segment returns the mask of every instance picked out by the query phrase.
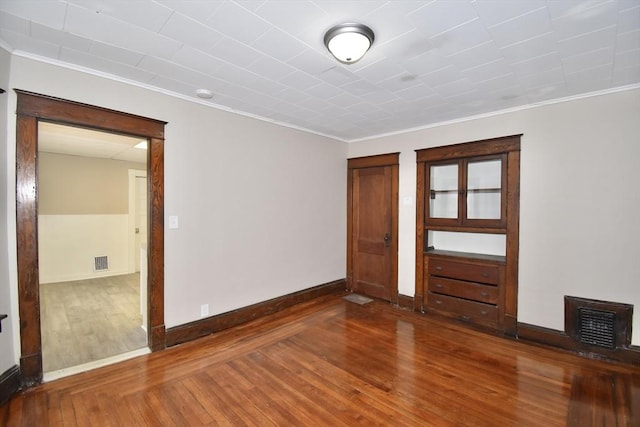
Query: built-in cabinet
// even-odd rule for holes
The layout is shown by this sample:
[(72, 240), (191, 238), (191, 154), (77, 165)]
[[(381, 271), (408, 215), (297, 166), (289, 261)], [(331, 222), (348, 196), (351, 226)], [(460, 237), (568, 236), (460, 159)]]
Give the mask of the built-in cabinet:
[(516, 334), (517, 314), (517, 269), (518, 263), (520, 135), (504, 137), (426, 149), (417, 150), (417, 189), (416, 290), (414, 299), (418, 309), (444, 315), (512, 335)]

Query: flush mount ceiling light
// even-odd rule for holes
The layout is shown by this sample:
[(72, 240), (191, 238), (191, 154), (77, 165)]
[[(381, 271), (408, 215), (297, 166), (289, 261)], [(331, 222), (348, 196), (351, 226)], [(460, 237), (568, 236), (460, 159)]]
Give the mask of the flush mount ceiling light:
[(206, 89), (198, 89), (197, 91), (196, 89), (196, 94), (199, 98), (204, 99), (210, 99), (213, 97), (213, 93), (210, 90)]
[(146, 150), (147, 148), (147, 140), (143, 140), (134, 146), (134, 148), (139, 149)]
[(363, 57), (375, 39), (373, 31), (366, 25), (355, 23), (344, 23), (333, 27), (326, 32), (324, 39), (324, 43), (327, 48), (338, 61), (348, 64), (356, 62)]

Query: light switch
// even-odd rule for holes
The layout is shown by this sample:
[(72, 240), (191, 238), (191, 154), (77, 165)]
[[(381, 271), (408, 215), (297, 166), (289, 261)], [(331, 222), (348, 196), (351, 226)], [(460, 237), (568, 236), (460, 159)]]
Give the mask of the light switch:
[(179, 227), (179, 225), (178, 216), (169, 216), (169, 228), (172, 229), (178, 229)]
[(413, 198), (409, 196), (403, 198), (403, 204), (406, 206), (412, 206), (413, 204)]

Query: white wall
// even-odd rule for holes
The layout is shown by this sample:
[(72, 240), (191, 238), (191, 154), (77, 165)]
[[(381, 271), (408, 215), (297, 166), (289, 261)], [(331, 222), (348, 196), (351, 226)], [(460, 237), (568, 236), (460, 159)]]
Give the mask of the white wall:
[[(40, 283), (51, 283), (120, 275), (129, 273), (129, 219), (127, 214), (115, 215), (38, 215), (38, 231), (39, 275)], [(94, 260), (95, 256), (107, 256), (109, 269), (105, 271), (94, 271)]]
[[(170, 215), (179, 215), (180, 229), (165, 229), (165, 320), (168, 327), (199, 319), (201, 304), (209, 303), (211, 316), (345, 277), (346, 205), (346, 143), (212, 108), (142, 88), (14, 55), (11, 65), (11, 87), (59, 97), (167, 121), (165, 151), (165, 226)], [(16, 187), (12, 171), (15, 160), (15, 94), (10, 94), (8, 151), (9, 189)], [(10, 247), (11, 268), (15, 270), (15, 247)], [(8, 193), (9, 205), (15, 206), (14, 194)], [(13, 223), (8, 233), (16, 235)], [(10, 286), (17, 287), (14, 279)]]
[[(10, 227), (9, 222), (9, 212), (15, 212), (15, 204), (8, 202), (8, 194), (15, 190), (15, 182), (11, 190), (9, 180), (12, 168), (4, 166), (13, 156), (15, 160), (15, 154), (8, 155), (7, 114), (15, 109), (8, 107), (9, 94), (0, 94), (0, 165), (4, 165), (0, 168), (0, 314), (9, 314), (9, 318), (2, 321), (2, 333), (0, 333), (0, 375), (16, 364), (17, 359), (14, 353), (14, 326), (17, 327), (16, 314), (12, 307), (11, 301), (13, 296), (17, 295), (17, 290), (12, 292), (9, 270), (9, 250), (10, 246), (8, 229), (12, 229), (15, 236), (15, 219)], [(9, 73), (11, 57), (4, 49), (0, 48), (0, 88), (9, 91)], [(12, 238), (11, 243), (16, 241)]]
[(404, 205), (403, 197), (415, 199), (416, 177), (415, 150), (436, 146), (522, 133), (520, 243), (518, 321), (559, 330), (564, 330), (563, 295), (568, 295), (633, 304), (635, 308), (632, 343), (640, 346), (640, 89), (636, 89), (534, 108), (350, 144), (348, 157), (354, 157), (400, 151), (400, 181), (399, 290), (401, 294), (414, 296), (415, 206)]

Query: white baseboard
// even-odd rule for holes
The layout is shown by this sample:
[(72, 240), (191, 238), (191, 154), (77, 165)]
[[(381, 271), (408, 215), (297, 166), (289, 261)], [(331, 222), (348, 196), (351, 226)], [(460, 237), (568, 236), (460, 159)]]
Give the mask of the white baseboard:
[(40, 280), (39, 284), (66, 282), (99, 278), (131, 274), (126, 268), (121, 270), (111, 270), (107, 272), (102, 272), (86, 273), (70, 275), (59, 276), (49, 277)]

